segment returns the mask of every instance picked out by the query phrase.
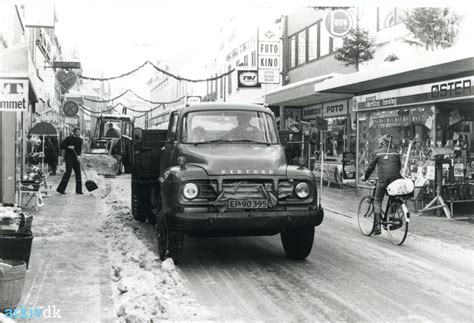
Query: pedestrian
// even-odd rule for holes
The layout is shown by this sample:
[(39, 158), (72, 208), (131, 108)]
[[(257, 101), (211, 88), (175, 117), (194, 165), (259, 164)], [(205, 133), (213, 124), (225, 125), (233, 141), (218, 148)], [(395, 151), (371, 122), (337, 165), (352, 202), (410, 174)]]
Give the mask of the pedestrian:
[(400, 153), (392, 147), (393, 137), (387, 134), (378, 138), (379, 148), (374, 153), (373, 158), (361, 180), (365, 181), (369, 178), (375, 167), (377, 165), (378, 180), (374, 200), (374, 210), (375, 222), (374, 235), (377, 235), (381, 233), (381, 229), (380, 225), (382, 205), (387, 186), (395, 180), (403, 177), (400, 175), (401, 167)]
[(56, 150), (51, 140), (51, 137), (45, 137), (45, 144), (44, 148), (45, 156), (45, 161), (48, 165), (50, 169), (50, 175), (56, 175), (57, 168), (58, 164), (58, 155)]
[(60, 148), (65, 150), (65, 155), (64, 155), (66, 166), (66, 170), (56, 191), (62, 194), (66, 194), (65, 191), (69, 181), (73, 169), (74, 170), (76, 182), (76, 194), (83, 194), (82, 190), (81, 171), (80, 160), (79, 162), (78, 156), (81, 155), (82, 149), (82, 140), (80, 137), (80, 128), (74, 128), (72, 134), (64, 139), (61, 144)]

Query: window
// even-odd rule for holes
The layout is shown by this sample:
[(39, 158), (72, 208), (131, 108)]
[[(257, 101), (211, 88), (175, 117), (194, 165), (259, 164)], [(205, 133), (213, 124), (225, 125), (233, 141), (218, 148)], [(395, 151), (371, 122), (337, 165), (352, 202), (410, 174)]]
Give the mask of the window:
[(183, 143), (193, 143), (215, 141), (222, 141), (223, 144), (239, 142), (254, 141), (271, 144), (275, 144), (278, 142), (274, 122), (271, 115), (263, 112), (242, 110), (211, 110), (209, 111), (201, 111), (191, 112), (186, 115), (183, 120), (183, 135), (182, 137)]
[(377, 31), (383, 30), (383, 29), (392, 27), (403, 22), (403, 20), (407, 15), (407, 10), (401, 8), (379, 7), (377, 10)]
[(256, 51), (254, 51), (256, 50), (252, 51), (251, 56), (251, 65), (252, 67), (256, 67), (257, 63), (256, 65), (257, 61), (256, 56)]
[(248, 66), (248, 55), (245, 55), (244, 58), (243, 62), (243, 66)]
[[(230, 74), (227, 76), (228, 84), (228, 94), (231, 94), (232, 92), (232, 74)], [(233, 68), (232, 67), (230, 64), (228, 67), (228, 71), (229, 71)]]
[(177, 140), (178, 119), (178, 114), (179, 113), (175, 112), (170, 117), (167, 140), (169, 141), (173, 141)]
[(306, 63), (306, 30), (304, 30), (298, 34), (297, 42), (298, 44), (297, 49), (298, 47), (298, 54), (297, 52), (298, 57), (297, 61), (297, 65), (301, 65), (305, 63)]
[(318, 29), (319, 23), (308, 28), (308, 61), (310, 61), (318, 58)]
[(322, 25), (320, 29), (320, 57), (327, 55), (330, 53), (330, 35), (324, 25)]
[(292, 36), (290, 39), (290, 68), (294, 68), (296, 65), (296, 36)]
[(343, 46), (343, 37), (334, 37), (333, 39), (332, 37), (333, 46), (332, 51), (334, 51)]

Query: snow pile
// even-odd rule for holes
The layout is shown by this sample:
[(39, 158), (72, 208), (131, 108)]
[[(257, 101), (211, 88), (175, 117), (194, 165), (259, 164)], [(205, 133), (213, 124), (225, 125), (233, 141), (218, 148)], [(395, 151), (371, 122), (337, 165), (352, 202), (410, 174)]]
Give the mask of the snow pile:
[(100, 154), (82, 154), (80, 158), (83, 166), (85, 170), (94, 170), (100, 175), (116, 175), (118, 171), (119, 164), (116, 158), (110, 155)]
[(105, 234), (109, 247), (109, 253), (112, 266), (111, 273), (113, 284), (113, 297), (117, 317), (124, 321), (177, 320), (209, 320), (213, 318), (208, 312), (199, 305), (185, 287), (171, 259), (161, 262), (158, 253), (156, 244), (155, 231), (153, 226), (135, 221), (131, 215), (129, 206), (122, 196), (124, 190), (115, 186), (101, 189), (107, 196), (105, 200), (107, 211), (107, 215), (102, 226), (99, 230)]

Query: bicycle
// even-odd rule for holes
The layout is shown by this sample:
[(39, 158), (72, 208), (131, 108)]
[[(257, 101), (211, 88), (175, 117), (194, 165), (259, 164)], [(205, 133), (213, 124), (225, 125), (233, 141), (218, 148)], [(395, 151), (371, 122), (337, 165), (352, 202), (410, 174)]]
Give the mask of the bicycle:
[[(395, 245), (402, 245), (407, 237), (410, 218), (410, 214), (404, 201), (412, 195), (412, 194), (393, 196), (389, 196), (385, 211), (382, 210), (381, 219), (381, 227), (386, 230), (391, 243)], [(372, 194), (369, 194), (361, 198), (358, 207), (358, 223), (360, 231), (366, 236), (372, 235), (376, 224), (374, 214), (374, 202), (377, 180), (369, 180), (369, 183), (373, 185), (373, 189)]]

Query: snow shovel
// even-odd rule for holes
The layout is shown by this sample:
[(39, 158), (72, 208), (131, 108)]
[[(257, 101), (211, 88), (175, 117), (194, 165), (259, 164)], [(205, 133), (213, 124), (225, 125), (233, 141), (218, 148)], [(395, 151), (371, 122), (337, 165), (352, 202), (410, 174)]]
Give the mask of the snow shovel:
[[(85, 185), (87, 190), (90, 192), (94, 191), (94, 190), (98, 189), (98, 185), (92, 180), (89, 180), (85, 171), (82, 166), (82, 165), (79, 160), (79, 162), (81, 169), (83, 172), (86, 179)], [(75, 149), (71, 149), (74, 151), (74, 155), (75, 154), (77, 159), (79, 159), (75, 151)]]

